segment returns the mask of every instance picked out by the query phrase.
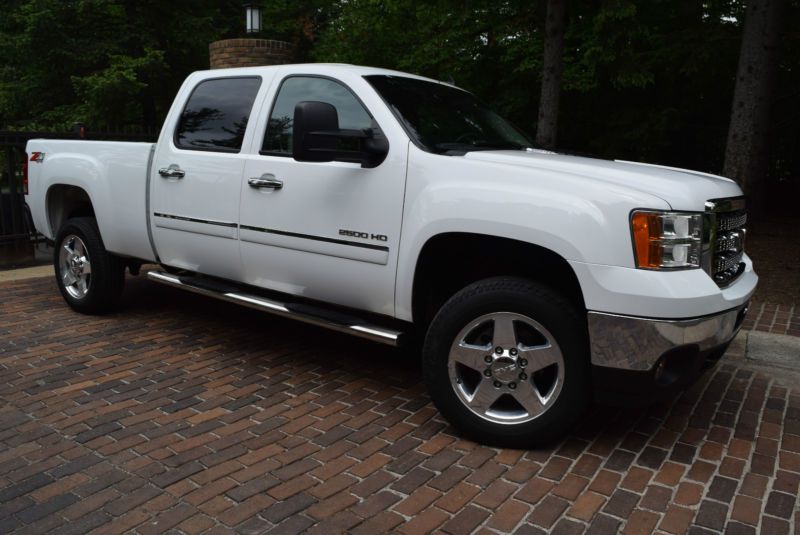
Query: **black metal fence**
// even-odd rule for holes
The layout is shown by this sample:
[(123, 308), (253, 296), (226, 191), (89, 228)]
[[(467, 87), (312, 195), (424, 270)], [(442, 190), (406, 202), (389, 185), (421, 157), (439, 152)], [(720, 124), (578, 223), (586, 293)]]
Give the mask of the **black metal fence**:
[(24, 149), (27, 140), (19, 136), (8, 135), (13, 133), (0, 132), (0, 141), (2, 165), (0, 169), (0, 244), (27, 238), (30, 232), (24, 206), (22, 175), (22, 164), (25, 156)]
[(25, 148), (27, 142), (32, 139), (83, 139), (117, 141), (155, 141), (158, 135), (157, 131), (118, 131), (88, 132), (83, 125), (76, 125), (75, 130), (68, 132), (28, 131), (0, 131), (0, 250), (0, 256), (7, 250), (19, 251), (25, 249), (25, 245), (37, 238), (28, 213), (24, 198), (23, 169), (26, 157)]

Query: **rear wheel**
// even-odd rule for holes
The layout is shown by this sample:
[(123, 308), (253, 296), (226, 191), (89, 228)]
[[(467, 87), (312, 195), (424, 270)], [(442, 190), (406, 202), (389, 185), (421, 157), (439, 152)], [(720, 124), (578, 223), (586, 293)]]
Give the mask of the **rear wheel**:
[(464, 434), (480, 442), (509, 447), (528, 447), (550, 442), (563, 435), (583, 412), (588, 402), (588, 347), (585, 323), (572, 305), (558, 294), (548, 288), (528, 280), (508, 277), (498, 277), (477, 282), (460, 291), (445, 304), (434, 319), (427, 334), (423, 354), (423, 370), (433, 401), (445, 417)]
[(107, 251), (104, 246), (95, 219), (86, 217), (67, 219), (56, 237), (56, 247), (54, 253), (54, 268), (58, 285), (64, 299), (76, 311), (84, 313), (101, 313), (110, 311), (118, 301), (124, 285), (124, 263), (117, 257)]

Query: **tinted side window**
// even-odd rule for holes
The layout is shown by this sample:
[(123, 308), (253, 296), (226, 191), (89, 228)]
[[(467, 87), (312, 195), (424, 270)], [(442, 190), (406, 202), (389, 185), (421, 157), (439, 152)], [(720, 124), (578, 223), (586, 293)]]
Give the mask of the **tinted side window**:
[(179, 120), (175, 134), (175, 143), (178, 147), (186, 149), (219, 151), (224, 152), (238, 152), (241, 148), (244, 135), (253, 104), (261, 82), (259, 77), (205, 80), (197, 85), (190, 96)]
[(292, 154), (292, 122), (296, 103), (304, 101), (318, 101), (331, 104), (337, 109), (340, 129), (363, 129), (372, 127), (372, 118), (347, 87), (332, 80), (322, 78), (297, 76), (285, 79), (278, 92), (269, 120), (261, 152), (288, 154)]

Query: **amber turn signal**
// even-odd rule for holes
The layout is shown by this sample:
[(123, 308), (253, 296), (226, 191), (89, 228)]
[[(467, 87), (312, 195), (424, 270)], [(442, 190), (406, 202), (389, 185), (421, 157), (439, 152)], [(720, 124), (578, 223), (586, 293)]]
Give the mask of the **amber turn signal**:
[(662, 234), (661, 224), (661, 220), (658, 214), (646, 212), (635, 212), (632, 217), (631, 224), (633, 233), (636, 255), (636, 261), (637, 267), (644, 268), (659, 268), (661, 265), (662, 250), (659, 240)]

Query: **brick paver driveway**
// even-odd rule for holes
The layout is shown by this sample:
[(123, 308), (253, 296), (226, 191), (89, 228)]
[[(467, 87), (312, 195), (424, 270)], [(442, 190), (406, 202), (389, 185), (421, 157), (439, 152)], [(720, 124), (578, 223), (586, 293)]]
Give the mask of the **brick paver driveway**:
[(484, 532), (559, 533), (664, 532), (797, 533), (800, 468), (800, 391), (791, 391), (749, 371), (724, 364), (676, 401), (642, 410), (593, 409), (573, 435), (551, 449), (524, 451), (491, 449), (459, 438), (430, 405), (415, 360), (383, 347), (132, 279), (120, 313), (102, 318), (83, 317), (66, 309), (51, 278), (0, 284), (0, 531), (78, 533), (140, 532), (277, 532), (366, 533), (400, 530), (415, 534), (437, 529), (452, 533)]

